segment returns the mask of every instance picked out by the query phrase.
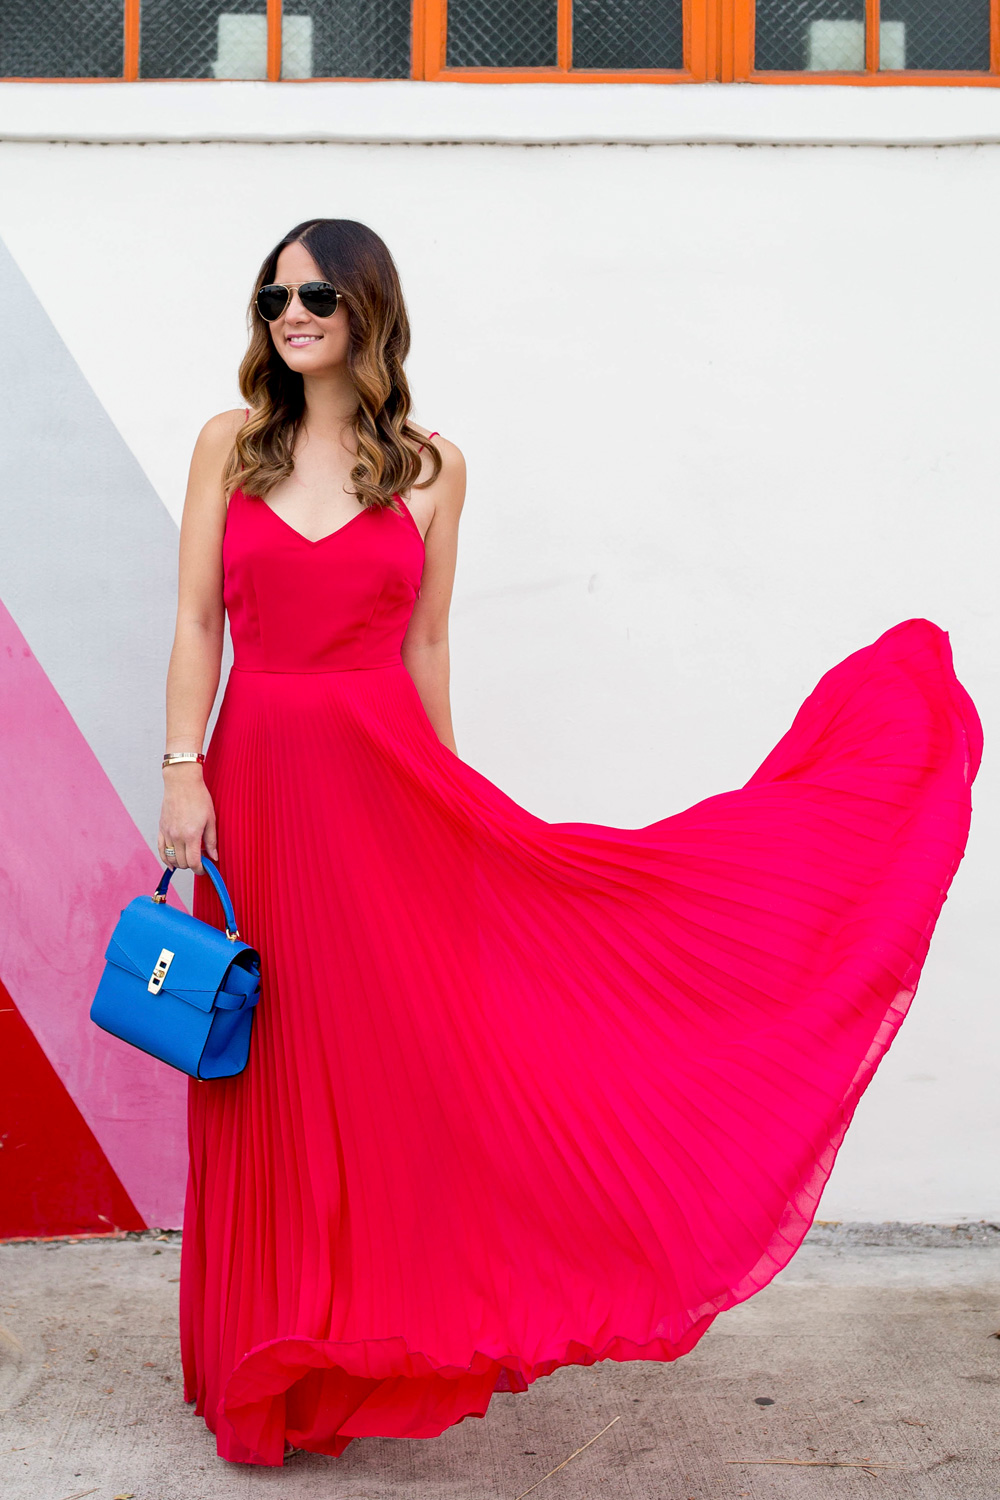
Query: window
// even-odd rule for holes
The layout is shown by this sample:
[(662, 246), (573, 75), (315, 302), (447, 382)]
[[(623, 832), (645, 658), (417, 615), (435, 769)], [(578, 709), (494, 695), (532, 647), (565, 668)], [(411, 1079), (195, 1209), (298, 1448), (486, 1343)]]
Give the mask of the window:
[(1000, 0), (0, 0), (0, 77), (30, 79), (215, 79), (408, 78), (474, 81), (697, 81), (1000, 84)]
[[(198, 78), (243, 79), (336, 77), (401, 78), (410, 76), (411, 0), (288, 0), (283, 9), (261, 0), (141, 0), (137, 74), (141, 78)], [(269, 27), (274, 36), (269, 54)]]
[(965, 81), (991, 81), (999, 81), (1000, 9), (994, 0), (802, 0), (800, 0), (745, 0), (743, 15), (737, 21), (732, 75), (737, 78), (788, 79), (799, 73), (824, 81), (854, 74), (853, 81), (893, 82), (903, 73), (918, 82)]
[(0, 72), (3, 76), (104, 77), (122, 77), (124, 67), (123, 7), (120, 0), (66, 0), (63, 4), (39, 5), (38, 0), (0, 0)]
[[(524, 77), (627, 77), (652, 71), (682, 74), (689, 70), (685, 57), (685, 0), (447, 0), (447, 4), (426, 5), (424, 76), (468, 79), (490, 75), (501, 80), (512, 71)], [(688, 24), (703, 22), (705, 4), (691, 4)]]

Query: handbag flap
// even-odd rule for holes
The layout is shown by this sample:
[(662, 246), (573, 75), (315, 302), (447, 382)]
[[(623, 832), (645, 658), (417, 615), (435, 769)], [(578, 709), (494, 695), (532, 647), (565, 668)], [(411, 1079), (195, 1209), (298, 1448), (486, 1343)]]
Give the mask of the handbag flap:
[(234, 961), (242, 955), (239, 969), (254, 961), (259, 966), (259, 954), (245, 942), (228, 939), (222, 931), (169, 904), (154, 902), (151, 895), (144, 894), (135, 898), (123, 909), (105, 951), (106, 960), (148, 982), (164, 948), (172, 953), (161, 990), (205, 1012), (210, 1011)]

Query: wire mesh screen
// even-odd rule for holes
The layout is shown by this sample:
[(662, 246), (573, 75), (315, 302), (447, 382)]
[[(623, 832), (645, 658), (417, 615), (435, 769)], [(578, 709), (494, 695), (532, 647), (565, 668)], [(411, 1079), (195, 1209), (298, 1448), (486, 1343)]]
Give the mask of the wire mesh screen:
[(283, 44), (282, 75), (288, 78), (329, 77), (405, 78), (410, 74), (412, 0), (285, 0), (283, 15)]
[(141, 11), (140, 52), (140, 76), (150, 78), (266, 79), (267, 45), (266, 0), (143, 0)]
[(757, 0), (755, 23), (755, 69), (760, 70), (803, 71), (863, 71), (865, 66), (865, 0)]
[(121, 77), (123, 70), (124, 34), (123, 0), (0, 0), (0, 77)]
[[(903, 68), (937, 70), (988, 71), (990, 63), (990, 0), (900, 0), (883, 0), (880, 53), (882, 70), (891, 70)], [(895, 29), (895, 43), (887, 48), (885, 33), (890, 26)]]
[(446, 61), (448, 67), (530, 67), (555, 66), (557, 62), (557, 0), (448, 0)]
[(583, 69), (680, 69), (684, 67), (683, 44), (683, 0), (573, 0), (573, 67)]

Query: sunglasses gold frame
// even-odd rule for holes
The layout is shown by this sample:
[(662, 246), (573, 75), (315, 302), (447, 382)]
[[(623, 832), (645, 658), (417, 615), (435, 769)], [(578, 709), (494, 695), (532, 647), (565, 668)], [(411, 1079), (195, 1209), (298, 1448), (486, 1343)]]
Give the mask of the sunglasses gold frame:
[[(269, 322), (275, 321), (286, 313), (291, 302), (293, 294), (305, 286), (328, 286), (333, 290), (336, 300), (332, 312), (325, 314), (315, 313), (303, 303), (310, 315), (320, 317), (331, 317), (337, 312), (343, 295), (328, 281), (313, 279), (304, 283), (293, 284), (277, 283), (265, 283), (258, 290), (255, 296), (255, 306), (263, 320)], [(259, 300), (262, 293), (277, 288), (284, 290), (287, 294), (285, 303), (280, 312), (273, 318), (266, 318), (260, 307)]]

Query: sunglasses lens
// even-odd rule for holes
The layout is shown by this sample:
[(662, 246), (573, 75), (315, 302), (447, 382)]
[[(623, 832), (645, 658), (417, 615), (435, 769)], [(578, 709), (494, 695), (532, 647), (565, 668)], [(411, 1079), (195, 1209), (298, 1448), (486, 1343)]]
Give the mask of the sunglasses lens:
[(280, 317), (286, 306), (288, 299), (288, 293), (283, 285), (265, 285), (258, 291), (256, 301), (257, 308), (262, 318), (267, 321), (273, 321)]
[(319, 317), (329, 317), (336, 311), (338, 303), (338, 292), (329, 282), (310, 282), (302, 285), (299, 289), (299, 297), (304, 307), (313, 315)]

